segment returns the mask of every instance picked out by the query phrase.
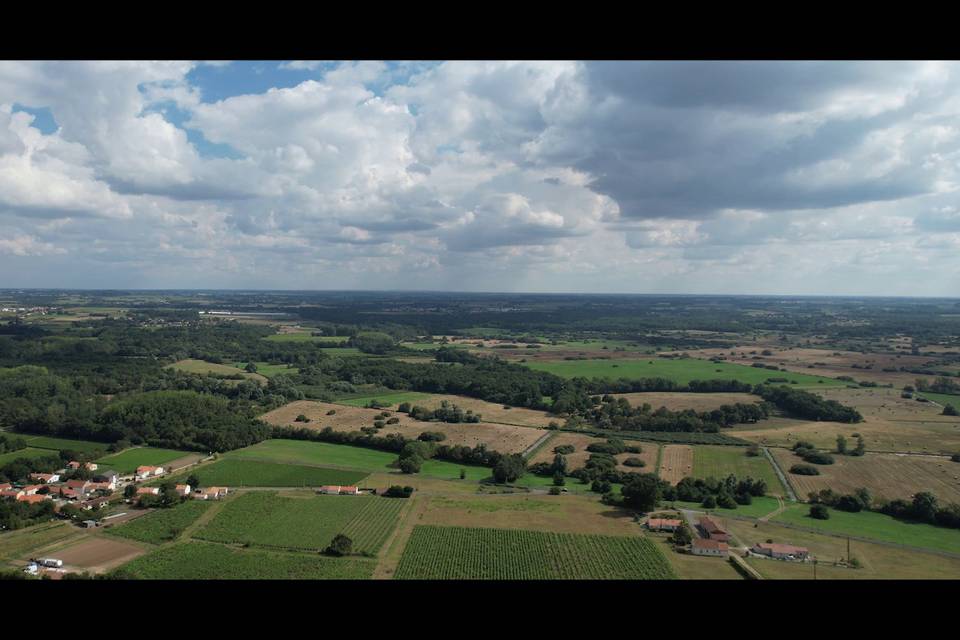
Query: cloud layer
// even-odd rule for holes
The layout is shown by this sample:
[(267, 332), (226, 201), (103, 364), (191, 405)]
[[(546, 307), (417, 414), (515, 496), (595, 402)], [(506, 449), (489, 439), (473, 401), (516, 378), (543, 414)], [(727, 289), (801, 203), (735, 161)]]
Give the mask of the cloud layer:
[[(898, 295), (960, 295), (960, 202), (957, 195), (960, 141), (960, 68), (956, 63), (862, 62), (577, 62), (321, 63), (261, 63), (251, 71), (273, 88), (251, 92), (239, 81), (229, 90), (230, 66), (183, 62), (0, 62), (0, 286), (173, 288), (414, 289), (628, 292), (811, 293)], [(46, 130), (27, 110), (49, 109), (57, 128)]]

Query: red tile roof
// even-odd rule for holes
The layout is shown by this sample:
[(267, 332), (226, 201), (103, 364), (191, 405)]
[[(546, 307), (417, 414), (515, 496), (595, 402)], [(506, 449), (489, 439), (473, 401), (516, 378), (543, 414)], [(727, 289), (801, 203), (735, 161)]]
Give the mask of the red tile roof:
[(727, 532), (709, 517), (705, 516), (701, 517), (699, 523), (702, 528), (709, 533), (719, 533), (723, 534)]
[(698, 538), (693, 541), (692, 545), (694, 548), (718, 550), (723, 551), (727, 551), (729, 548), (726, 543), (708, 539), (702, 539)]

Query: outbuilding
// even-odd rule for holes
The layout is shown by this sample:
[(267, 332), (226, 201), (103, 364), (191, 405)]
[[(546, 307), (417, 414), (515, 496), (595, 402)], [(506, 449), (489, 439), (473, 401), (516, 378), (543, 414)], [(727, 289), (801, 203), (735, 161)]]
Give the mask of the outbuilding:
[(709, 539), (702, 539), (698, 538), (693, 541), (691, 545), (691, 551), (694, 555), (718, 557), (728, 557), (729, 553), (729, 548), (727, 543)]

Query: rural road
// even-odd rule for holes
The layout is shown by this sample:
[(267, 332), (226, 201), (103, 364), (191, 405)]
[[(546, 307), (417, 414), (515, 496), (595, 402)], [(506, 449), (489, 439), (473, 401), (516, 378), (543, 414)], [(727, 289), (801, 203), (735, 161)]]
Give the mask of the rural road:
[(761, 447), (761, 450), (773, 467), (775, 472), (785, 488), (791, 501), (796, 503), (797, 497), (791, 485), (775, 459), (767, 447)]

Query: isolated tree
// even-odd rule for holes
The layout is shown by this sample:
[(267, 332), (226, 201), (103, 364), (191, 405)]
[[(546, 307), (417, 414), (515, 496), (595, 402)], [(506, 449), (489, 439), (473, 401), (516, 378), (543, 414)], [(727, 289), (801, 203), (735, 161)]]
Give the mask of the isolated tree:
[(257, 371), (257, 367), (255, 363), (253, 362), (249, 362), (245, 367), (245, 371), (248, 373), (256, 373)]
[(349, 555), (352, 550), (352, 540), (344, 534), (337, 534), (333, 539), (328, 547), (323, 551), (327, 555), (339, 557)]
[(196, 474), (192, 474), (187, 477), (186, 482), (192, 489), (200, 488), (200, 479)]
[(134, 484), (128, 484), (124, 489), (123, 496), (128, 499), (131, 498), (136, 494), (137, 488)]
[(675, 545), (684, 546), (692, 543), (693, 537), (692, 533), (689, 527), (686, 523), (681, 523), (681, 525), (676, 528), (672, 535), (672, 540)]
[(821, 504), (814, 504), (810, 506), (809, 514), (812, 518), (817, 519), (824, 520), (829, 519), (829, 510), (825, 505)]
[(515, 454), (502, 457), (497, 463), (493, 470), (493, 477), (497, 483), (508, 483), (513, 482), (520, 478), (524, 473), (526, 469), (525, 461), (522, 456)]
[(658, 478), (651, 474), (641, 474), (630, 478), (622, 487), (621, 492), (624, 498), (624, 503), (628, 506), (642, 512), (647, 512), (655, 509), (661, 498), (662, 492)]
[(423, 460), (419, 455), (413, 455), (399, 459), (399, 467), (404, 474), (412, 474), (419, 473)]
[(865, 442), (862, 436), (857, 435), (857, 445), (853, 452), (849, 455), (858, 456), (863, 456), (865, 452)]
[(960, 415), (960, 411), (959, 411), (951, 404), (946, 404), (942, 412), (942, 415), (949, 416), (956, 416)]

